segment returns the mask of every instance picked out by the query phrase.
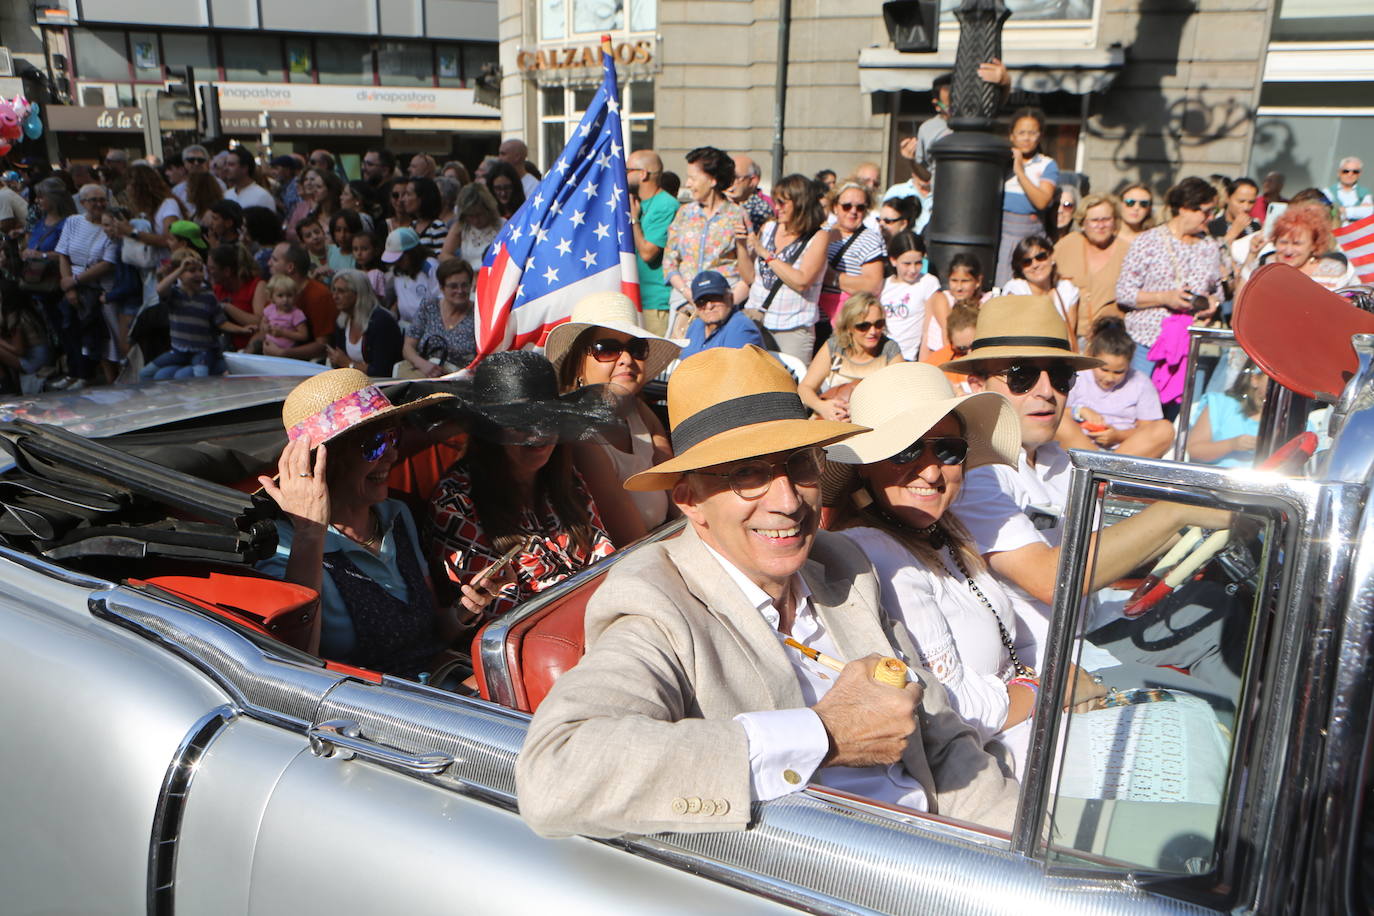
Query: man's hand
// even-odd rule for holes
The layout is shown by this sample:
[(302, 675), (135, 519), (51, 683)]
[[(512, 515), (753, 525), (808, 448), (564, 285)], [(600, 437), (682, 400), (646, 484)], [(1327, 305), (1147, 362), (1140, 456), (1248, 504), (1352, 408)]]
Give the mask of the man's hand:
[(909, 160), (914, 160), (916, 155), (918, 140), (916, 136), (903, 137), (899, 144), (899, 153), (902, 158)]
[(996, 58), (978, 65), (977, 73), (980, 78), (987, 82), (1010, 89), (1010, 78), (1009, 73), (1005, 65), (1000, 59)]
[(899, 760), (916, 728), (915, 710), (923, 691), (919, 684), (909, 683), (901, 689), (877, 683), (871, 673), (882, 656), (872, 654), (846, 664), (835, 684), (813, 708), (823, 724), (830, 739), (830, 749), (821, 766), (863, 766), (892, 764)]

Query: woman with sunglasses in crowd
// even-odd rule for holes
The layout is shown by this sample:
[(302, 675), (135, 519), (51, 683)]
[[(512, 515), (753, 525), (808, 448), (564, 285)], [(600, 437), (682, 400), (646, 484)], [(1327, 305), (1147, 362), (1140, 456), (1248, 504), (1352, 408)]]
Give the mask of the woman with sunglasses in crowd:
[(639, 327), (634, 302), (619, 292), (604, 292), (586, 296), (574, 306), (570, 320), (551, 331), (546, 343), (546, 353), (558, 374), (560, 391), (568, 395), (586, 386), (604, 386), (625, 425), (596, 434), (592, 440), (576, 447), (575, 462), (601, 512), (602, 518), (614, 543), (620, 548), (662, 525), (674, 512), (666, 491), (628, 492), (622, 484), (631, 476), (673, 456), (670, 440), (659, 419), (640, 395), (646, 383), (661, 374), (679, 354), (679, 344)]
[[(560, 397), (553, 367), (545, 357), (530, 351), (505, 351), (491, 355), (478, 364), (472, 378), (467, 407), (476, 416), (466, 455), (446, 472), (429, 502), (427, 529), (432, 568), (451, 582), (469, 582), (514, 548), (513, 578), (484, 611), (492, 618), (613, 553), (615, 548), (602, 523), (597, 506), (573, 461), (572, 444), (617, 424), (614, 408), (601, 387), (587, 386)], [(465, 625), (480, 624), (482, 614), (459, 621)]]
[(820, 309), (825, 323), (832, 324), (849, 297), (858, 293), (866, 293), (878, 298), (882, 291), (887, 254), (886, 245), (880, 232), (865, 225), (864, 221), (874, 203), (873, 191), (864, 183), (848, 180), (832, 191), (829, 200), (834, 221), (826, 254), (826, 267), (820, 298)]
[[(436, 602), (415, 524), (404, 502), (389, 498), (388, 476), (397, 459), (398, 422), (404, 414), (452, 397), (438, 394), (396, 406), (358, 370), (336, 368), (299, 383), (282, 406), (288, 442), (280, 457), (278, 478), (259, 477), (265, 493), (279, 505), (284, 517), (277, 519), (278, 552), (257, 566), (267, 574), (319, 591), (321, 603), (306, 650), (336, 661), (408, 677), (430, 669), (431, 660), (460, 632), (457, 612)], [(494, 593), (466, 580), (457, 600), (465, 617), (480, 615)]]
[(1019, 241), (1013, 253), (1013, 278), (1002, 288), (1003, 295), (1036, 295), (1050, 298), (1069, 329), (1071, 346), (1076, 350), (1076, 331), (1078, 324), (1078, 307), (1079, 293), (1077, 287), (1070, 281), (1059, 277), (1051, 242), (1045, 236), (1033, 235)]
[(1143, 184), (1138, 183), (1129, 185), (1120, 191), (1118, 195), (1121, 201), (1121, 226), (1119, 232), (1122, 238), (1129, 244), (1142, 233), (1156, 226), (1157, 222), (1153, 214), (1153, 194), (1149, 187)]
[(1059, 174), (1058, 164), (1039, 149), (1045, 126), (1045, 116), (1039, 109), (1030, 107), (1017, 110), (1011, 121), (1010, 139), (1012, 158), (1012, 175), (1005, 181), (1002, 198), (1001, 238), (995, 272), (995, 283), (1002, 286), (1012, 277), (1013, 253), (1020, 241), (1028, 236), (1042, 234), (1045, 230), (1043, 215), (1053, 202)]
[(896, 341), (886, 336), (886, 320), (878, 296), (864, 292), (850, 296), (837, 315), (833, 332), (813, 358), (806, 374), (798, 386), (798, 393), (803, 403), (822, 419), (840, 421), (849, 420), (848, 397), (858, 381), (889, 364), (903, 361), (901, 349)]
[[(1168, 221), (1137, 236), (1124, 259), (1117, 285), (1117, 305), (1126, 313), (1125, 320), (1128, 332), (1137, 345), (1131, 366), (1149, 377), (1157, 362), (1149, 356), (1170, 315), (1189, 316), (1194, 320), (1205, 320), (1215, 313), (1221, 285), (1221, 262), (1219, 248), (1206, 235), (1207, 224), (1216, 212), (1218, 195), (1212, 185), (1198, 177), (1187, 177), (1171, 188), (1165, 199), (1172, 213)], [(1170, 324), (1180, 327), (1182, 320)]]

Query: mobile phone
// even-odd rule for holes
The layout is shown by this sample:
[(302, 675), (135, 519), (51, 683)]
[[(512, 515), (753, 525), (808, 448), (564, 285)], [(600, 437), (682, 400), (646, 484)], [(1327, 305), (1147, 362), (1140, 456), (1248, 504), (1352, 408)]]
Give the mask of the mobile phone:
[(501, 573), (526, 547), (528, 543), (528, 539), (522, 539), (505, 552), (491, 565), (479, 572), (478, 578), (474, 583), (484, 580)]

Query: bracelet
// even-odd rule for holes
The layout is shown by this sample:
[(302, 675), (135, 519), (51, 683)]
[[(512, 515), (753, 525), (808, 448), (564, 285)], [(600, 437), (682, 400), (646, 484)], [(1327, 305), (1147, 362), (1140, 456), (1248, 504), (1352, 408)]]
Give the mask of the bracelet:
[(1008, 687), (1015, 685), (1021, 685), (1031, 689), (1033, 696), (1033, 702), (1038, 701), (1038, 693), (1040, 685), (1038, 679), (1026, 677), (1016, 677), (1008, 682)]

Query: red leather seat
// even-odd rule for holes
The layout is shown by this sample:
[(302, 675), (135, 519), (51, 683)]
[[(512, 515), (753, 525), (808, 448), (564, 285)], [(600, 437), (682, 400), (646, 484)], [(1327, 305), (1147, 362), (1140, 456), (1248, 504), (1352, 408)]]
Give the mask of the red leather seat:
[[(512, 626), (505, 641), (506, 664), (512, 675), (515, 709), (533, 713), (559, 676), (577, 663), (584, 653), (584, 621), (586, 605), (602, 579), (598, 578), (583, 587), (565, 596)], [(490, 699), (480, 649), (484, 628), (474, 639), (472, 651), (476, 679), (483, 698)]]

